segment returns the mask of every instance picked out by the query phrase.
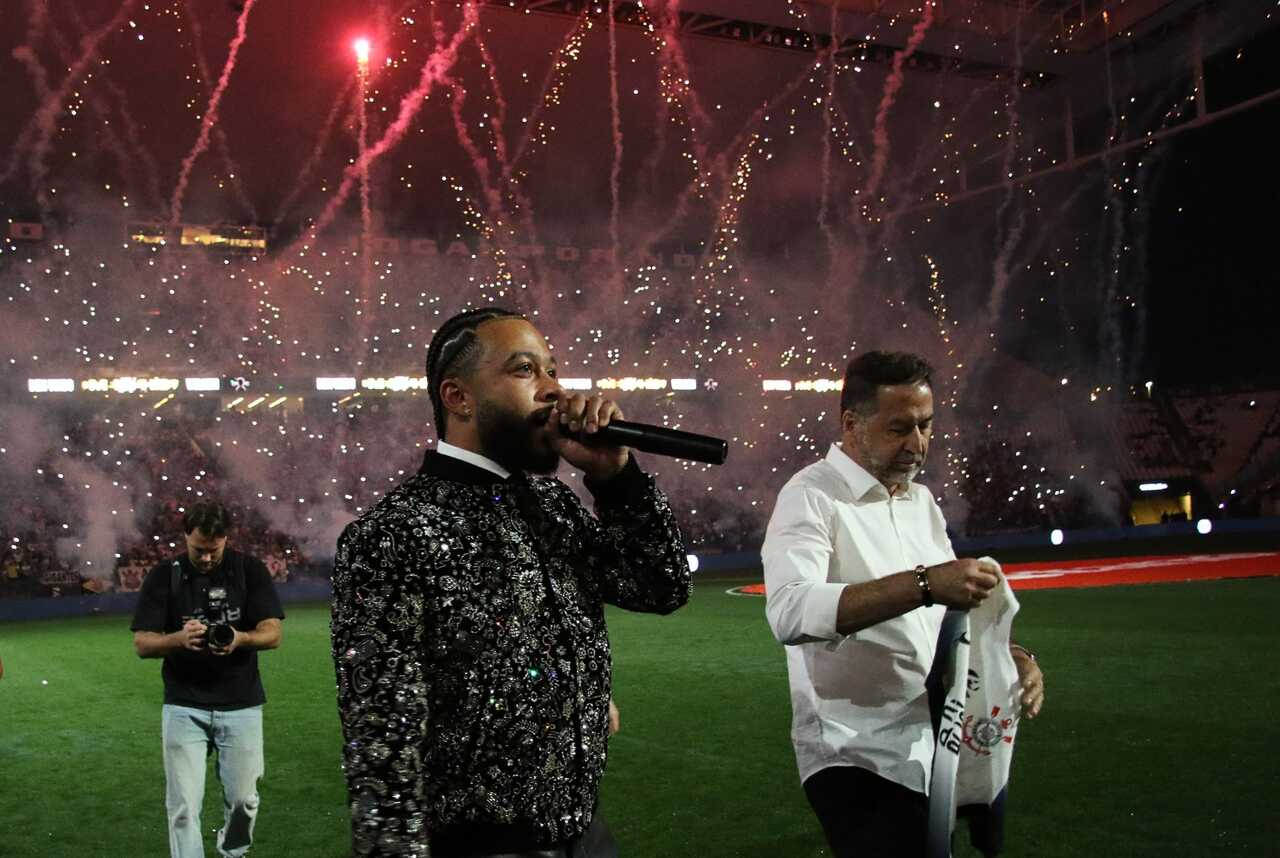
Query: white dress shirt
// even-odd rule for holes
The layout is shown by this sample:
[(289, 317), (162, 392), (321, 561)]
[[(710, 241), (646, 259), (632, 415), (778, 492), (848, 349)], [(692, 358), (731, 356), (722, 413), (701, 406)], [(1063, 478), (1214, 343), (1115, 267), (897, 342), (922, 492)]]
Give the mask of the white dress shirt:
[(933, 659), (945, 606), (921, 607), (844, 637), (836, 631), (837, 606), (845, 586), (955, 559), (941, 511), (927, 487), (911, 484), (905, 494), (891, 495), (883, 485), (834, 443), (825, 459), (800, 470), (780, 491), (762, 549), (767, 596), (766, 613), (774, 634), (786, 647), (793, 711), (792, 734), (801, 780), (836, 764), (858, 766), (921, 793), (927, 793), (934, 746), (925, 682)]
[(437, 451), (441, 454), (463, 461), (491, 472), (504, 480), (510, 476), (510, 472), (491, 459), (482, 455), (448, 443), (440, 439), (437, 443)]

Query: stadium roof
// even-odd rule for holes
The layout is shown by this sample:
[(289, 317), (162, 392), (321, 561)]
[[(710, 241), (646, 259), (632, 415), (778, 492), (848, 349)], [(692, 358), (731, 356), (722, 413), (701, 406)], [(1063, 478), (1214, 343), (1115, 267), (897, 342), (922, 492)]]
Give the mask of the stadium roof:
[[(1228, 3), (1216, 0), (936, 0), (929, 9), (923, 0), (803, 0), (782, 4), (772, 0), (695, 0), (679, 9), (680, 27), (688, 35), (744, 42), (761, 48), (788, 51), (827, 50), (833, 36), (840, 40), (839, 52), (869, 60), (888, 59), (907, 42), (927, 10), (931, 21), (911, 65), (917, 69), (931, 66), (985, 74), (995, 69), (1008, 70), (1017, 51), (1024, 69), (1052, 78), (1096, 69), (1096, 51), (1104, 46), (1144, 49), (1164, 57), (1163, 69), (1168, 72), (1169, 51), (1183, 55), (1188, 42), (1179, 36), (1194, 35), (1203, 53), (1212, 53), (1255, 32), (1257, 19), (1250, 11), (1268, 12), (1268, 4), (1256, 0)], [(602, 6), (587, 0), (488, 0), (493, 6), (553, 15), (578, 15), (588, 5)], [(643, 25), (649, 18), (640, 3), (616, 3), (619, 21)]]

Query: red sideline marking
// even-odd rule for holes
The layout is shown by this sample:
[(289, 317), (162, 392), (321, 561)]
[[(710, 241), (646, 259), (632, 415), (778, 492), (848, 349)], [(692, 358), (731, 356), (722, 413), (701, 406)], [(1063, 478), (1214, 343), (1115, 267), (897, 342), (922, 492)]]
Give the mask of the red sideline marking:
[[(1070, 561), (1063, 563), (1044, 562), (1009, 564), (1003, 567), (1013, 589), (1017, 590), (1112, 586), (1133, 584), (1280, 576), (1280, 551), (1225, 554), (1125, 557)], [(763, 583), (734, 588), (732, 592), (748, 595), (766, 595)]]
[(1072, 561), (1067, 563), (1036, 563), (1010, 564), (1004, 568), (1014, 590), (1076, 587), (1093, 587), (1148, 583), (1227, 579), (1280, 575), (1280, 551), (1206, 555), (1147, 556)]

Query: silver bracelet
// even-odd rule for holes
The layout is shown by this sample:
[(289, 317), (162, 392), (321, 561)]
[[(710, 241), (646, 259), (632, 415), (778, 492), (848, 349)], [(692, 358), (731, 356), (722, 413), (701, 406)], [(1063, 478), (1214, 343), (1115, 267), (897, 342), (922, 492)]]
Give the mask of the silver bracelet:
[(1010, 649), (1015, 649), (1025, 654), (1029, 659), (1038, 664), (1038, 659), (1035, 653), (1030, 650), (1026, 647), (1020, 644), (1011, 642), (1010, 645)]

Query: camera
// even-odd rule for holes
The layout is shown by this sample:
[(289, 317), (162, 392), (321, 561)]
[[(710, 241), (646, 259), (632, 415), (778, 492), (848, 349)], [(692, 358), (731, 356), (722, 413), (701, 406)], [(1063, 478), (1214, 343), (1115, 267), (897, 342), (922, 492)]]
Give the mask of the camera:
[(208, 627), (207, 636), (208, 643), (212, 646), (217, 648), (222, 649), (230, 645), (235, 640), (235, 630), (231, 625), (222, 623), (213, 624)]
[(240, 608), (230, 608), (227, 603), (227, 591), (225, 587), (212, 587), (207, 590), (203, 609), (197, 611), (190, 617), (203, 623), (207, 627), (206, 636), (207, 645), (221, 649), (231, 645), (235, 638), (235, 630), (231, 624), (240, 618)]

